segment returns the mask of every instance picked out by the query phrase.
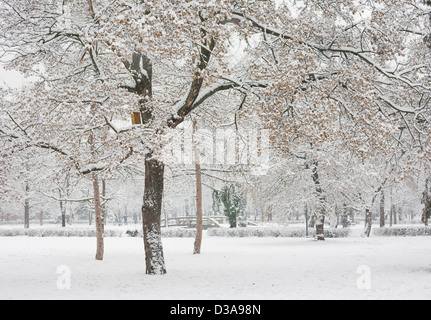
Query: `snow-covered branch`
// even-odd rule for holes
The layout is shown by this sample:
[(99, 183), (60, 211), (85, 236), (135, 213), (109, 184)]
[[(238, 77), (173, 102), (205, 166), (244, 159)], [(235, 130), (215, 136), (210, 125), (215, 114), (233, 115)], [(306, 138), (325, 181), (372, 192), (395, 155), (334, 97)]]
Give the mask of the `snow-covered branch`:
[(185, 117), (200, 106), (206, 101), (216, 94), (220, 92), (225, 91), (232, 89), (241, 89), (250, 90), (253, 88), (265, 88), (268, 86), (263, 83), (255, 81), (244, 81), (237, 79), (237, 80), (226, 77), (224, 77), (225, 82), (217, 83), (210, 87), (201, 91), (197, 97), (194, 103), (189, 107), (185, 109), (185, 105), (184, 99), (178, 102), (174, 108), (178, 110), (176, 115), (172, 117), (169, 121), (170, 127), (175, 127), (184, 121)]
[[(412, 67), (407, 71), (402, 71), (398, 73), (389, 70), (382, 66), (366, 54), (376, 54), (375, 52), (349, 47), (336, 47), (333, 42), (328, 46), (324, 46), (311, 41), (307, 41), (301, 40), (296, 37), (262, 23), (257, 19), (248, 16), (240, 12), (234, 12), (232, 22), (237, 23), (242, 20), (250, 21), (254, 27), (261, 31), (266, 35), (270, 35), (284, 40), (293, 41), (298, 44), (308, 47), (324, 54), (329, 52), (336, 53), (353, 55), (359, 58), (387, 78), (401, 82), (413, 88), (422, 88), (427, 90), (431, 90), (431, 86), (427, 86), (422, 83), (416, 83), (404, 75), (412, 70)], [(416, 69), (424, 67), (423, 65), (414, 67)], [(418, 35), (423, 35), (422, 33)]]

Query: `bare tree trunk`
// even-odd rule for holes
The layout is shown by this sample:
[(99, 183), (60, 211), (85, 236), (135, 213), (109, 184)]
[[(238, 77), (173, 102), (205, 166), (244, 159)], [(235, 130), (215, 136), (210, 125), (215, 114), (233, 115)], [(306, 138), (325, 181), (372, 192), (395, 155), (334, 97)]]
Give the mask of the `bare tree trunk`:
[(104, 243), (103, 226), (103, 222), (101, 208), (101, 201), (100, 194), (99, 181), (96, 173), (93, 171), (92, 176), (94, 196), (95, 219), (96, 228), (97, 244), (96, 260), (103, 260), (104, 254)]
[(25, 189), (25, 195), (24, 214), (24, 228), (30, 228), (30, 205), (29, 194), (30, 188), (28, 183), (27, 182)]
[[(195, 147), (194, 153), (195, 157), (196, 184), (196, 209), (197, 215), (196, 234), (196, 238), (194, 244), (194, 254), (201, 254), (201, 248), (203, 232), (203, 220), (202, 187), (202, 180), (199, 149), (196, 145)], [(193, 130), (195, 134), (197, 131), (197, 123), (195, 120), (193, 123)]]
[[(59, 201), (60, 206), (61, 218), (62, 223), (62, 227), (66, 227), (66, 213), (67, 209), (66, 206), (66, 202), (65, 202), (61, 200)], [(60, 199), (64, 198), (63, 197), (63, 195), (60, 189), (59, 192)]]
[(43, 208), (40, 212), (39, 220), (40, 224), (40, 226), (43, 226), (44, 218), (44, 212)]
[(372, 214), (369, 208), (371, 208), (372, 208), (376, 200), (379, 193), (383, 192), (383, 189), (388, 179), (387, 177), (385, 180), (380, 186), (375, 193), (372, 199), (370, 207), (368, 208), (366, 208), (365, 223), (365, 227), (364, 229), (363, 236), (370, 237), (371, 233), (372, 225)]
[[(164, 164), (153, 158), (151, 152), (146, 156), (145, 163), (145, 187), (143, 199), (142, 213), (142, 217), (144, 236), (144, 243), (146, 259), (146, 273), (152, 275), (159, 275), (167, 273), (164, 258), (161, 236), (161, 222), (162, 206), (164, 183)], [(128, 88), (130, 92), (133, 92), (141, 97), (140, 103), (141, 123), (146, 125), (153, 118), (152, 107), (147, 105), (147, 101), (152, 100), (152, 83), (153, 67), (150, 59), (145, 55), (139, 52), (134, 52), (131, 61), (126, 61), (125, 66), (132, 74), (137, 86)]]
[(152, 156), (148, 154), (145, 163), (145, 184), (144, 199), (142, 209), (144, 240), (144, 244), (146, 256), (146, 273), (152, 275), (161, 275), (166, 273), (166, 269), (161, 236), (161, 224), (162, 204), (164, 184), (164, 164), (150, 157)]
[(365, 221), (364, 236), (369, 237), (370, 237), (372, 226), (372, 215), (370, 210), (368, 209), (366, 209)]
[[(92, 177), (94, 197), (95, 223), (96, 227), (97, 248), (96, 255), (96, 260), (103, 260), (104, 254), (104, 233), (102, 213), (100, 189), (98, 176), (97, 176), (96, 172), (92, 172)], [(90, 148), (92, 156), (95, 157), (95, 141), (94, 132), (92, 131), (89, 138)], [(93, 108), (95, 107), (93, 104)]]
[(271, 222), (273, 218), (272, 208), (271, 204), (267, 209), (266, 214), (266, 218), (267, 220), (265, 221), (270, 222)]
[(393, 197), (393, 189), (391, 186), (390, 193), (390, 201), (391, 205), (390, 214), (390, 227), (394, 226), (393, 225), (393, 219), (395, 211), (395, 207)]
[(101, 207), (102, 223), (102, 225), (103, 233), (105, 228), (106, 222), (106, 205), (105, 201), (106, 197), (106, 179), (102, 179), (102, 197), (103, 203)]
[(429, 177), (426, 181), (425, 191), (423, 192), (422, 199), (422, 204), (424, 204), (424, 207), (421, 220), (424, 224), (424, 225), (428, 227), (429, 223), (429, 219), (431, 218), (431, 177)]
[(325, 215), (326, 214), (322, 213), (317, 217), (316, 224), (316, 240), (321, 241), (325, 241), (324, 231)]
[(382, 187), (380, 194), (381, 192), (380, 203), (380, 226), (381, 228), (385, 227), (385, 193), (383, 188)]
[(397, 225), (398, 223), (398, 219), (396, 206), (394, 204), (394, 225)]
[(88, 214), (89, 226), (93, 225), (92, 224), (93, 218), (93, 215), (90, 209), (88, 210)]
[(324, 232), (324, 227), (326, 215), (326, 198), (323, 192), (318, 171), (318, 161), (314, 161), (312, 169), (312, 176), (319, 202), (317, 210), (316, 225), (316, 239), (319, 241), (325, 241)]
[(310, 219), (309, 226), (310, 228), (314, 229), (316, 227), (316, 223), (317, 217), (316, 213), (314, 212)]
[(73, 210), (72, 206), (69, 206), (69, 216), (68, 221), (69, 225), (72, 225), (73, 221)]

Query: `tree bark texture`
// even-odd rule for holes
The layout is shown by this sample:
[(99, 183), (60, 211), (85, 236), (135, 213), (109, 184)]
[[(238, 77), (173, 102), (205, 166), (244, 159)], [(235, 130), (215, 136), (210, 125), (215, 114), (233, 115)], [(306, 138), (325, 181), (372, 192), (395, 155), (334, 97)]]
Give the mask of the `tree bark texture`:
[(145, 163), (145, 189), (142, 209), (144, 240), (144, 244), (146, 256), (146, 273), (150, 275), (162, 275), (166, 273), (166, 269), (161, 236), (161, 224), (162, 204), (164, 184), (164, 164), (156, 160), (151, 158), (151, 155), (148, 155)]
[(103, 203), (101, 206), (102, 225), (103, 234), (107, 220), (106, 215), (106, 205), (105, 201), (106, 197), (106, 179), (102, 179), (102, 197)]
[(423, 213), (422, 215), (422, 219), (421, 219), (425, 226), (429, 227), (429, 220), (431, 217), (431, 177), (429, 177), (426, 181), (425, 192), (424, 190), (422, 198), (422, 202), (424, 205)]
[(324, 232), (324, 227), (326, 215), (326, 198), (323, 192), (319, 175), (318, 170), (318, 162), (313, 162), (312, 171), (312, 178), (315, 185), (315, 188), (318, 199), (318, 203), (316, 223), (316, 239), (319, 241), (325, 241)]
[[(66, 202), (60, 200), (59, 202), (60, 204), (60, 210), (61, 214), (62, 226), (63, 228), (66, 227), (66, 210), (67, 210), (66, 206)], [(63, 197), (62, 191), (61, 193), (61, 189), (59, 193), (60, 199)]]
[(381, 191), (380, 204), (380, 226), (381, 228), (385, 227), (385, 195), (383, 187)]
[[(92, 172), (92, 177), (94, 197), (95, 222), (96, 228), (97, 247), (96, 250), (96, 260), (103, 260), (104, 256), (104, 233), (102, 213), (101, 200), (100, 188), (99, 183), (99, 179), (96, 172)], [(92, 130), (90, 134), (89, 140), (91, 155), (95, 158), (96, 151), (95, 142), (95, 138), (94, 133)], [(95, 104), (91, 107), (95, 109)], [(91, 219), (90, 222), (91, 225)]]
[(29, 194), (30, 188), (28, 183), (27, 182), (25, 189), (25, 194), (24, 213), (24, 228), (30, 228), (30, 205)]
[(369, 237), (370, 237), (372, 226), (372, 215), (370, 210), (368, 209), (366, 209), (365, 221), (364, 236)]
[[(201, 173), (200, 156), (199, 149), (196, 145), (194, 152), (195, 158), (196, 183), (196, 205), (197, 217), (196, 232), (196, 236), (194, 244), (194, 254), (201, 254), (201, 248), (203, 232), (203, 211), (202, 188), (202, 177)], [(197, 131), (197, 122), (194, 120), (193, 125), (195, 135)]]
[(378, 196), (380, 194), (383, 192), (383, 189), (388, 179), (386, 179), (380, 186), (375, 193), (372, 199), (371, 204), (370, 206), (366, 208), (365, 225), (363, 233), (364, 238), (365, 237), (370, 237), (371, 233), (372, 225), (372, 214), (370, 209), (368, 208), (372, 208), (375, 203)]
[(94, 195), (95, 220), (96, 227), (97, 245), (96, 260), (103, 260), (104, 256), (104, 242), (103, 227), (103, 223), (101, 205), (100, 189), (99, 184), (99, 180), (96, 173), (93, 171), (92, 175)]

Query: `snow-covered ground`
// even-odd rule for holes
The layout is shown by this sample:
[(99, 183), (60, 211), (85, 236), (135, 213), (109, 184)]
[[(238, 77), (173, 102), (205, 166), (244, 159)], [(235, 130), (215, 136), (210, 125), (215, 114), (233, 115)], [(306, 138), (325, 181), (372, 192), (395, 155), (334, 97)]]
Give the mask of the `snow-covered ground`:
[(94, 261), (95, 238), (44, 238), (12, 237), (0, 239), (0, 299), (235, 299), (431, 299), (431, 237), (394, 238), (376, 237), (368, 239), (358, 238), (330, 239), (325, 242), (315, 242), (309, 239), (275, 238), (230, 238), (204, 237), (202, 255), (192, 255), (193, 239), (165, 238), (164, 243), (168, 274), (164, 276), (146, 276), (142, 238), (107, 238), (105, 258), (103, 262)]

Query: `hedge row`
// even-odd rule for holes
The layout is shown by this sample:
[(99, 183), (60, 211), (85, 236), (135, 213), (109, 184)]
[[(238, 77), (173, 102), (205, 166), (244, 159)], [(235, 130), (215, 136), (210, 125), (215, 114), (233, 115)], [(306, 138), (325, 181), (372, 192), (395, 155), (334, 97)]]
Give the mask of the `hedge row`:
[[(304, 228), (286, 227), (250, 227), (246, 228), (238, 228), (234, 229), (224, 228), (210, 228), (207, 232), (207, 236), (218, 237), (273, 237), (296, 238), (302, 238), (306, 237)], [(0, 237), (28, 236), (31, 237), (96, 237), (96, 230), (88, 228), (38, 228), (34, 229), (14, 228), (0, 228)], [(395, 227), (377, 228), (373, 228), (372, 232), (373, 236), (390, 237), (403, 236), (401, 237), (424, 236), (431, 236), (431, 228), (422, 226), (393, 226)], [(162, 237), (167, 238), (194, 238), (196, 234), (196, 229), (176, 228), (162, 228)], [(142, 230), (129, 230), (113, 229), (105, 228), (105, 237), (142, 237)], [(325, 233), (325, 238), (347, 238), (350, 234), (350, 229), (342, 229), (326, 228)], [(315, 229), (310, 229), (309, 237), (315, 237)]]
[[(0, 229), (0, 236), (3, 237), (28, 236), (31, 237), (96, 237), (96, 230), (90, 229), (80, 229), (76, 228), (70, 229), (57, 228), (53, 229), (34, 229), (14, 228), (9, 229)], [(119, 230), (105, 229), (105, 237), (120, 237), (124, 235), (123, 231)]]
[[(34, 229), (16, 228), (0, 228), (0, 237), (13, 237), (17, 236), (40, 237), (96, 237), (96, 230), (88, 228), (38, 228)], [(196, 234), (196, 229), (172, 228), (162, 228), (162, 237), (169, 238), (194, 238)], [(113, 229), (105, 228), (105, 237), (142, 237), (142, 230), (129, 230)]]
[[(208, 236), (219, 237), (291, 237), (289, 238), (305, 237), (305, 230), (298, 228), (239, 228), (235, 229), (221, 228), (212, 228), (207, 231)], [(69, 229), (59, 228), (40, 228), (35, 229), (13, 228), (0, 228), (0, 237), (28, 236), (31, 237), (96, 237), (96, 230), (87, 228), (73, 228)], [(162, 237), (167, 238), (194, 238), (196, 235), (196, 229), (176, 228), (162, 228)], [(142, 230), (130, 230), (126, 231), (118, 229), (105, 229), (105, 237), (142, 237)], [(327, 229), (325, 232), (325, 238), (345, 238), (349, 236), (349, 229)], [(314, 230), (310, 230), (310, 237), (314, 237), (315, 233)]]
[(162, 228), (162, 237), (165, 238), (195, 238), (196, 236), (196, 229), (180, 228)]
[(394, 237), (398, 236), (399, 237), (404, 237), (427, 236), (431, 236), (431, 229), (430, 227), (420, 226), (392, 226), (394, 227), (374, 228), (373, 231), (373, 235), (375, 236)]
[[(302, 228), (278, 228), (272, 227), (270, 228), (240, 228), (234, 229), (220, 228), (216, 228), (208, 229), (208, 235), (216, 237), (274, 237), (297, 238), (302, 238), (306, 237), (306, 231)], [(337, 229), (331, 228), (325, 230), (325, 238), (344, 238), (348, 237), (350, 233), (350, 229)], [(315, 237), (315, 230), (310, 230), (309, 237)]]

